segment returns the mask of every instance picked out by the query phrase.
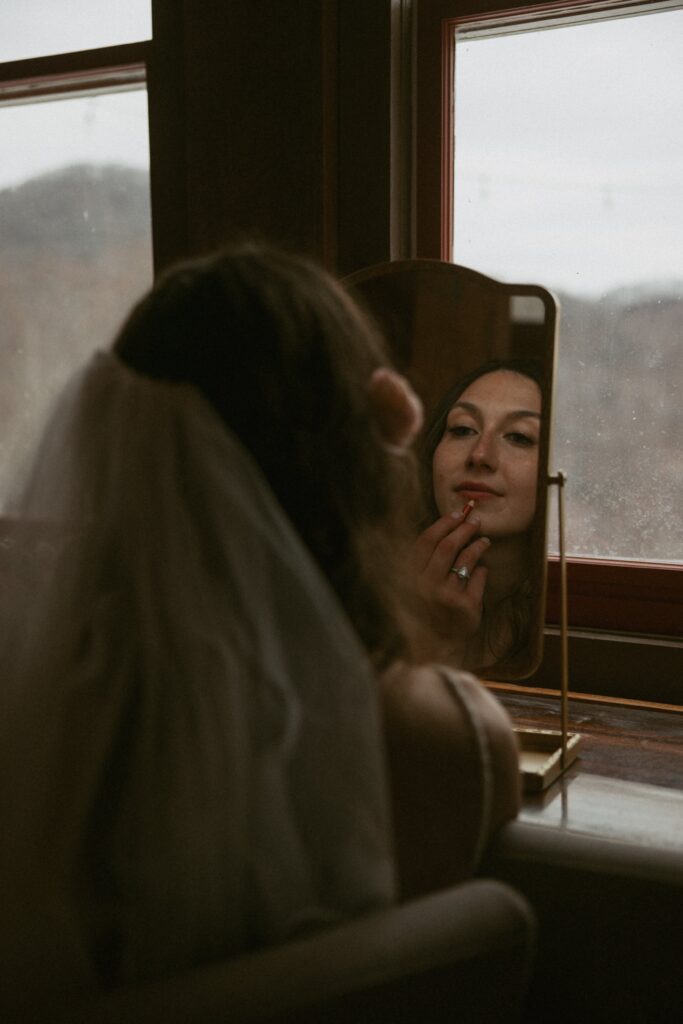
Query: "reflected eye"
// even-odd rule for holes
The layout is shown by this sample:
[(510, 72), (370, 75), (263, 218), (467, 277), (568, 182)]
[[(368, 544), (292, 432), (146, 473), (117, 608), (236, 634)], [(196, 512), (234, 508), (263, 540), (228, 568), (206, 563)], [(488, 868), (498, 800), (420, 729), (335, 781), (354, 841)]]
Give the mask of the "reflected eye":
[(457, 424), (446, 428), (446, 433), (454, 437), (460, 438), (474, 436), (476, 432), (475, 428), (462, 424)]
[(534, 447), (537, 443), (535, 437), (524, 433), (515, 431), (516, 432), (511, 432), (505, 435), (507, 439), (517, 446), (522, 447)]

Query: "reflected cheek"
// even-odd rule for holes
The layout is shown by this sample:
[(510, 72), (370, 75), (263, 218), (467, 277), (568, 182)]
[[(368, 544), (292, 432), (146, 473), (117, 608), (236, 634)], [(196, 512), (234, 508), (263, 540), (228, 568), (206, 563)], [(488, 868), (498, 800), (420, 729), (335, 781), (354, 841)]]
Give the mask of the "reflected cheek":
[(450, 509), (448, 502), (448, 498), (450, 491), (446, 476), (435, 469), (433, 473), (433, 484), (434, 500), (438, 511), (440, 515), (445, 515)]
[(440, 515), (444, 515), (453, 509), (455, 498), (452, 490), (453, 474), (455, 469), (454, 460), (445, 458), (437, 446), (432, 465), (432, 478), (435, 503)]
[(534, 517), (536, 504), (536, 498), (535, 487), (533, 491), (526, 496), (522, 504), (521, 512), (522, 522), (521, 529), (524, 530), (531, 526)]
[(518, 493), (519, 495), (518, 510), (521, 521), (520, 529), (526, 530), (532, 523), (536, 508), (537, 486), (537, 466), (535, 462), (531, 470), (526, 473), (523, 480), (520, 480)]

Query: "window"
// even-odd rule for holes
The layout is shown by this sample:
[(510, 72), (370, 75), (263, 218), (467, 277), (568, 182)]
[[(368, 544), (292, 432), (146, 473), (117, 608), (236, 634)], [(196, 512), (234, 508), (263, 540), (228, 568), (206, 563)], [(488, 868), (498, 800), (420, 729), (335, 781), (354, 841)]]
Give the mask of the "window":
[(149, 34), (149, 2), (105, 5), (95, 21), (79, 16), (99, 6), (92, 3), (54, 3), (45, 19), (45, 4), (19, 1), (3, 3), (0, 24), (3, 57), (22, 57), (0, 65), (0, 302), (3, 312), (0, 334), (1, 377), (0, 382), (0, 506), (9, 496), (17, 469), (32, 446), (50, 400), (89, 352), (107, 345), (131, 304), (151, 283), (152, 271), (148, 133), (144, 51), (139, 44), (34, 58), (37, 45), (46, 45), (47, 28), (51, 55), (57, 45), (65, 49), (120, 40), (122, 29)]
[[(668, 120), (671, 105), (680, 112), (683, 80), (679, 58), (683, 12), (675, 9), (634, 17), (603, 20), (606, 4), (549, 5), (500, 15), (480, 13), (453, 0), (432, 0), (418, 22), (417, 104), (417, 255), (447, 257), (503, 279), (541, 283), (559, 292), (562, 306), (555, 465), (566, 470), (575, 494), (568, 493), (570, 524), (570, 617), (574, 625), (680, 636), (683, 619), (683, 582), (681, 536), (680, 394), (676, 389), (680, 375), (683, 319), (683, 268), (679, 247), (683, 140), (677, 112)], [(617, 419), (621, 418), (607, 466), (594, 460), (596, 444)], [(589, 95), (566, 89), (574, 74), (571, 61), (590, 87)], [(659, 86), (644, 118), (637, 113), (654, 78)], [(538, 92), (550, 94), (553, 118), (540, 111)], [(616, 124), (627, 114), (630, 140), (620, 139)], [(598, 213), (611, 228), (595, 240)], [(578, 417), (575, 388), (581, 389), (584, 412)], [(572, 287), (571, 273), (582, 275), (582, 288)], [(586, 39), (582, 56), (576, 52), (580, 37)], [(589, 129), (602, 114), (597, 135)], [(532, 97), (537, 109), (525, 119)], [(583, 95), (581, 112), (571, 107)], [(455, 161), (451, 143), (455, 123)]]
[(455, 30), (453, 260), (503, 280), (540, 281), (558, 295), (562, 311), (553, 463), (567, 472), (568, 553), (581, 556), (654, 562), (683, 561), (683, 380), (677, 370), (683, 362), (683, 131), (678, 126), (683, 108), (683, 9), (651, 14), (496, 35), (465, 28)]

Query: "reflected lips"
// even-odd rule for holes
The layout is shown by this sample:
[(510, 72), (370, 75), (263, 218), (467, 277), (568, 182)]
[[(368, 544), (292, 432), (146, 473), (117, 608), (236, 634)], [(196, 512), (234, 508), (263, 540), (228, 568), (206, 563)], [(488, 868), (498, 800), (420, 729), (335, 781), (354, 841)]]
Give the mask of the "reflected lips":
[(500, 495), (499, 493), (484, 485), (468, 481), (456, 488), (457, 492), (460, 496), (469, 500), (478, 502), (489, 500)]

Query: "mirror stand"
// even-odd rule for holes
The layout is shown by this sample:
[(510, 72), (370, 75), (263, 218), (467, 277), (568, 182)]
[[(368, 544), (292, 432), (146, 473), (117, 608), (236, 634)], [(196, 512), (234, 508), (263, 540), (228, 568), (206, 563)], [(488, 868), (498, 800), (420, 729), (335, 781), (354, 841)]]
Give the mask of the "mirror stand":
[(524, 792), (540, 792), (549, 787), (577, 758), (581, 742), (581, 735), (568, 732), (568, 683), (569, 677), (568, 658), (567, 588), (565, 546), (564, 489), (566, 477), (561, 471), (547, 478), (547, 484), (558, 486), (558, 528), (560, 571), (560, 619), (561, 659), (560, 730), (522, 729), (515, 730), (520, 744), (520, 768)]

